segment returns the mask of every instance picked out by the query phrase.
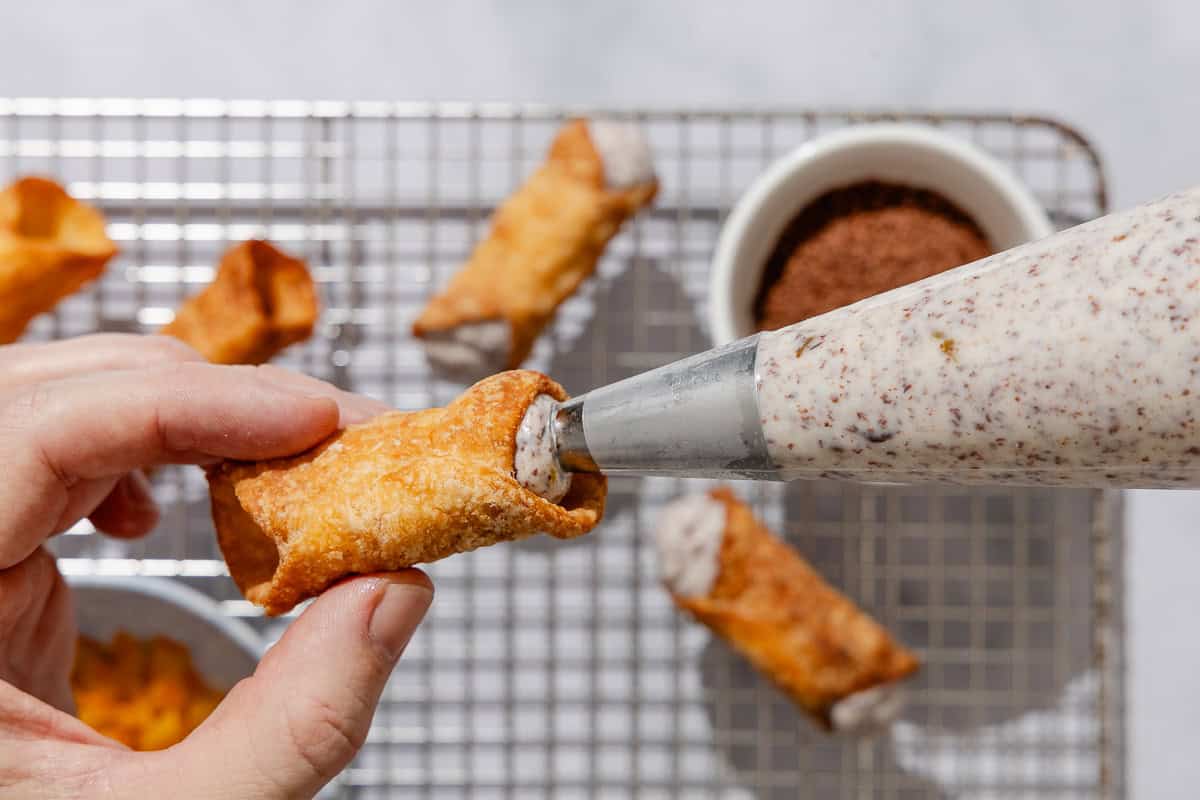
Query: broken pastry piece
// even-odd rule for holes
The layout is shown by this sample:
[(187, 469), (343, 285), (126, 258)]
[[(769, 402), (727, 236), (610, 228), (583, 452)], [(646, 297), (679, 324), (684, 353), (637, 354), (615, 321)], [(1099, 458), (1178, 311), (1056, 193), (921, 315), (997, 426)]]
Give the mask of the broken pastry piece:
[(192, 346), (209, 361), (218, 364), (263, 364), (290, 345), (311, 337), (319, 309), (315, 286), (305, 262), (288, 255), (264, 240), (250, 240), (232, 247), (222, 258), (212, 283), (181, 306), (172, 322), (160, 331)]
[(545, 476), (543, 468), (558, 469), (552, 453), (520, 453), (523, 448), (550, 448), (552, 443), (535, 432), (548, 418), (544, 404), (567, 399), (562, 387), (538, 372), (516, 371), (498, 374), (476, 384), (447, 407), (411, 412), (393, 412), (345, 429), (301, 456), (259, 463), (226, 462), (208, 469), (213, 515), (219, 543), (233, 577), (245, 596), (274, 615), (285, 612), (348, 574), (395, 570), (500, 542), (524, 538), (539, 532), (566, 539), (588, 533), (602, 517), (607, 481), (597, 475)]
[(96, 209), (74, 199), (53, 180), (27, 176), (14, 182), (0, 192), (0, 344), (10, 343), (19, 338), (34, 317), (55, 307), (59, 302), (99, 276), (118, 249), (106, 234), (104, 217)]
[(554, 139), (547, 159), (495, 213), (490, 232), (444, 290), (430, 301), (414, 324), (413, 334), (422, 339), (430, 362), (444, 374), (466, 380), (521, 366), (538, 336), (559, 307), (594, 270), (606, 246), (625, 221), (651, 202), (658, 189), (647, 141), (634, 125), (614, 121), (581, 119), (568, 122)]
[(797, 553), (773, 535), (731, 491), (722, 489), (674, 500), (662, 513), (655, 536), (662, 577), (676, 604), (724, 638), (824, 727), (841, 732), (865, 732), (886, 726), (899, 714), (903, 701), (899, 683), (919, 668), (918, 660), (875, 621), (827, 583)]

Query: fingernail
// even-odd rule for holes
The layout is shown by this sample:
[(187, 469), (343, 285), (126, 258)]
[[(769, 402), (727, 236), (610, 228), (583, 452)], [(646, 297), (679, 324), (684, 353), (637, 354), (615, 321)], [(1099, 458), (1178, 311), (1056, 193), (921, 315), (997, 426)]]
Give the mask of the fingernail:
[(270, 384), (275, 388), (291, 396), (309, 399), (314, 399), (334, 401), (330, 391), (322, 388), (304, 384), (294, 383), (277, 382)]
[(323, 406), (327, 409), (337, 410), (340, 420), (340, 409), (336, 400), (327, 393), (300, 387), (290, 387), (284, 386), (279, 388), (290, 397), (306, 401)]
[(370, 619), (368, 631), (371, 638), (393, 662), (399, 659), (416, 628), (423, 618), (432, 600), (432, 591), (426, 577), (417, 572), (415, 577), (404, 576), (388, 577), (389, 585), (374, 610)]
[(340, 413), (340, 419), (342, 426), (364, 423), (392, 409), (383, 404), (370, 401), (361, 403), (339, 403)]

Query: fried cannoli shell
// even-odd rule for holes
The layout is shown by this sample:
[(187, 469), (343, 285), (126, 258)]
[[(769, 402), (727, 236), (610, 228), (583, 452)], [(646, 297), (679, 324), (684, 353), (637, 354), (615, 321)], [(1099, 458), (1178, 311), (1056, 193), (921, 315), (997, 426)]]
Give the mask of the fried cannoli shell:
[(209, 286), (183, 303), (172, 322), (160, 331), (190, 345), (211, 362), (221, 364), (263, 364), (287, 347), (311, 336), (319, 310), (316, 289), (306, 263), (279, 250), (267, 241), (249, 240), (230, 248), (222, 258), (213, 281)]
[(607, 486), (603, 476), (574, 475), (569, 494), (557, 505), (519, 485), (513, 476), (516, 433), (526, 410), (540, 393), (565, 400), (563, 387), (538, 372), (518, 371), (498, 374), (476, 384), (447, 407), (385, 414), (367, 423), (345, 429), (301, 456), (254, 464), (227, 461), (209, 470), (213, 515), (220, 545), (233, 578), (246, 597), (272, 614), (282, 613), (348, 574), (389, 571), (541, 532), (566, 539), (588, 533), (602, 517)]
[(826, 583), (807, 562), (756, 519), (751, 509), (727, 489), (716, 489), (708, 495), (726, 508), (724, 535), (719, 549), (716, 578), (706, 596), (672, 595), (675, 603), (729, 642), (825, 728), (835, 727), (832, 713), (836, 704), (856, 694), (892, 684), (912, 674), (920, 667), (917, 658), (853, 602)]
[(558, 308), (595, 269), (605, 247), (626, 220), (652, 201), (659, 187), (655, 179), (624, 188), (610, 188), (606, 181), (605, 166), (584, 119), (576, 119), (564, 125), (552, 145), (547, 159), (495, 213), (491, 229), (443, 292), (433, 298), (413, 325), (414, 336), (431, 339), (465, 325), (498, 321), (508, 325), (507, 349), (493, 369), (515, 369), (526, 359), (537, 337)]
[(99, 211), (73, 198), (54, 181), (37, 177), (26, 177), (13, 182), (0, 193), (0, 344), (10, 343), (19, 338), (31, 320), (39, 314), (52, 309), (62, 300), (99, 276), (118, 249), (105, 233), (105, 220)]

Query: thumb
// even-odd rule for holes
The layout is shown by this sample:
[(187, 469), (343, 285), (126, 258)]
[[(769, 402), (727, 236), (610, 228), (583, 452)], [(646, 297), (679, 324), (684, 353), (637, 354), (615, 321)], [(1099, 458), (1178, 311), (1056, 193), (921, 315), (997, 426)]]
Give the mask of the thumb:
[(164, 778), (191, 796), (210, 798), (241, 797), (311, 797), (347, 765), (365, 741), (377, 703), (392, 670), (432, 601), (433, 585), (421, 571), (411, 570), (352, 579), (325, 592), (297, 619), (264, 658), (253, 676), (236, 685), (212, 716), (183, 743), (161, 754)]

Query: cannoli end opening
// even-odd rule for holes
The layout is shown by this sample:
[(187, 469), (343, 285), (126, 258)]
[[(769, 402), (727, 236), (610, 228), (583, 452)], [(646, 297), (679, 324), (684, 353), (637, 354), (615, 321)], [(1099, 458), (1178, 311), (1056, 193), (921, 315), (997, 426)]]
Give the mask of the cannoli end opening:
[(605, 183), (608, 188), (620, 190), (653, 183), (655, 178), (652, 154), (646, 137), (639, 127), (631, 122), (609, 119), (593, 119), (588, 121), (588, 129), (591, 140), (602, 163)]
[(13, 214), (9, 226), (16, 235), (27, 238), (48, 240), (57, 238), (72, 200), (56, 183), (40, 178), (25, 178), (16, 182), (11, 188), (17, 199), (12, 208)]
[(719, 556), (724, 537), (728, 513), (725, 504), (706, 493), (684, 496), (669, 503), (660, 516), (655, 533), (655, 541), (661, 578), (671, 592), (683, 597), (708, 595), (716, 581), (719, 571)]
[(316, 314), (316, 299), (311, 277), (304, 262), (285, 253), (266, 240), (249, 240), (246, 244), (250, 258), (255, 267), (252, 272), (255, 291), (265, 317), (271, 320), (285, 338), (302, 338), (310, 336)]
[(16, 181), (5, 190), (0, 212), (4, 226), (14, 235), (31, 243), (60, 247), (86, 258), (107, 259), (116, 253), (116, 247), (106, 233), (104, 220), (101, 214), (93, 208), (74, 199), (57, 182), (39, 177), (25, 177)]
[(255, 267), (252, 271), (253, 288), (256, 293), (264, 315), (269, 319), (275, 315), (277, 302), (275, 285), (276, 279), (277, 264), (283, 255), (266, 242), (259, 240), (251, 240), (248, 244), (250, 258)]
[(832, 730), (838, 733), (854, 735), (871, 735), (885, 730), (898, 718), (908, 699), (904, 680), (880, 684), (851, 694), (834, 703), (830, 711), (830, 723)]
[(541, 392), (527, 408), (517, 431), (514, 459), (514, 476), (525, 488), (554, 503), (560, 503), (568, 493), (572, 482), (572, 474), (560, 465), (555, 447), (555, 441), (550, 429), (557, 402), (555, 397)]
[(219, 544), (233, 579), (247, 599), (259, 605), (264, 603), (279, 568), (281, 557), (277, 542), (258, 525), (237, 499), (233, 482), (228, 476), (217, 474), (210, 477), (213, 516)]
[(420, 334), (427, 360), (436, 371), (449, 379), (465, 383), (474, 382), (506, 368), (512, 341), (511, 323), (503, 319), (491, 319), (460, 324), (450, 328), (439, 330), (424, 330)]

